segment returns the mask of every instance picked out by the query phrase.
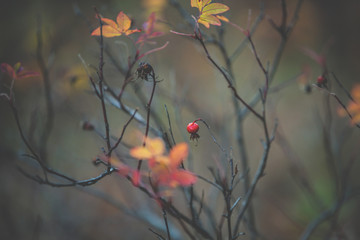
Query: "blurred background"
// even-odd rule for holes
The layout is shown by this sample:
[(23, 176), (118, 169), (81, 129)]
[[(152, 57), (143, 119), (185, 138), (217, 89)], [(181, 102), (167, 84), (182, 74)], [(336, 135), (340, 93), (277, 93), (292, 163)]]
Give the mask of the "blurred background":
[[(46, 147), (48, 163), (51, 167), (79, 180), (93, 177), (101, 173), (102, 168), (93, 165), (92, 160), (101, 153), (105, 143), (96, 133), (82, 130), (81, 121), (89, 121), (102, 132), (103, 126), (100, 104), (93, 94), (79, 56), (90, 66), (98, 67), (99, 45), (89, 32), (98, 26), (94, 11), (94, 5), (104, 17), (115, 19), (118, 12), (123, 11), (133, 20), (133, 28), (140, 28), (151, 12), (155, 11), (159, 20), (155, 28), (166, 33), (156, 40), (159, 47), (169, 40), (169, 45), (163, 50), (147, 56), (144, 60), (152, 65), (161, 81), (155, 95), (153, 109), (167, 128), (167, 120), (164, 103), (168, 108), (176, 142), (188, 141), (190, 145), (190, 156), (186, 165), (196, 173), (211, 178), (208, 168), (224, 158), (203, 126), (198, 143), (190, 142), (186, 130), (187, 123), (201, 117), (206, 120), (219, 142), (227, 149), (232, 148), (235, 161), (240, 165), (235, 128), (236, 120), (232, 106), (232, 95), (221, 75), (211, 66), (199, 44), (193, 40), (169, 33), (170, 29), (181, 32), (192, 33), (175, 8), (165, 0), (51, 1), (35, 0), (30, 2), (10, 1), (0, 9), (2, 36), (0, 40), (0, 63), (14, 64), (20, 61), (26, 70), (40, 71), (37, 61), (37, 34), (40, 30), (43, 41), (42, 54), (49, 69), (55, 121)], [(354, 197), (346, 201), (336, 216), (318, 227), (310, 239), (358, 239), (360, 235), (358, 224), (360, 213), (357, 194), (359, 190), (359, 129), (351, 125), (349, 119), (337, 116), (339, 105), (323, 91), (314, 88), (310, 93), (304, 90), (306, 86), (316, 82), (317, 77), (322, 74), (322, 68), (303, 51), (307, 48), (325, 57), (329, 71), (334, 72), (347, 90), (359, 83), (360, 69), (359, 53), (360, 49), (360, 2), (356, 0), (337, 1), (333, 0), (304, 1), (299, 15), (299, 19), (283, 53), (273, 84), (284, 88), (270, 95), (267, 106), (269, 127), (278, 119), (279, 127), (264, 176), (258, 185), (253, 204), (257, 229), (263, 239), (298, 239), (310, 223), (335, 204), (339, 196), (339, 180), (348, 168), (346, 184)], [(147, 213), (155, 228), (158, 220), (162, 224), (161, 212), (157, 204), (132, 187), (128, 181), (115, 174), (90, 187), (55, 188), (37, 184), (18, 172), (18, 166), (35, 175), (42, 175), (37, 165), (23, 154), (28, 152), (21, 139), (8, 102), (0, 100), (0, 239), (157, 239), (149, 230), (149, 223), (144, 217)], [(16, 102), (21, 123), (26, 134), (35, 145), (46, 120), (44, 90), (42, 78), (28, 78), (15, 81)], [(277, 23), (281, 21), (281, 5), (279, 0), (267, 0), (265, 4), (265, 17), (254, 34), (253, 39), (260, 57), (264, 63), (271, 63), (280, 39), (279, 34), (270, 26), (268, 18)], [(234, 73), (239, 94), (248, 102), (263, 84), (263, 76), (250, 49), (246, 47), (234, 63)], [(261, 156), (263, 134), (261, 124), (250, 114), (244, 124), (245, 145), (249, 156), (249, 175), (253, 176)], [(260, 12), (260, 1), (241, 0), (237, 1), (222, 1), (231, 8), (226, 16), (233, 22), (245, 28), (250, 10), (253, 23)], [(128, 54), (134, 53), (128, 38), (104, 39), (117, 61), (126, 66)], [(133, 93), (141, 90), (147, 99), (152, 83), (135, 80), (135, 91), (127, 91), (123, 100), (132, 107), (139, 107), (141, 115), (147, 112)], [(229, 25), (225, 25), (224, 45), (229, 53), (233, 53), (245, 36)], [(113, 107), (109, 107), (111, 134), (118, 136), (129, 117)], [(124, 78), (111, 63), (110, 59), (105, 57), (105, 78), (115, 88), (119, 88)], [(125, 142), (131, 146), (139, 145), (144, 127), (133, 121), (125, 135)], [(9, 80), (6, 74), (0, 73), (0, 92), (8, 92)], [(343, 90), (334, 81), (332, 90), (347, 104), (348, 100)], [(200, 192), (205, 189), (206, 196), (212, 196), (214, 190), (200, 181), (195, 188)], [(116, 154), (131, 164), (127, 147), (121, 146)], [(224, 65), (220, 52), (209, 43), (209, 50), (216, 60)], [(170, 219), (175, 235), (181, 240), (181, 227)], [(221, 197), (208, 202), (217, 207), (221, 216), (222, 209)], [(190, 9), (190, 1), (178, 1), (192, 14), (197, 14), (196, 8)], [(296, 0), (288, 0), (289, 19), (294, 12)], [(209, 29), (201, 28), (211, 36), (216, 34), (216, 26)], [(175, 202), (182, 204), (180, 193), (175, 193)], [(304, 186), (304, 181), (311, 185), (312, 195)], [(235, 194), (243, 195), (244, 191), (240, 185)], [(134, 209), (143, 214), (136, 217)], [(155, 47), (149, 44), (145, 49)]]

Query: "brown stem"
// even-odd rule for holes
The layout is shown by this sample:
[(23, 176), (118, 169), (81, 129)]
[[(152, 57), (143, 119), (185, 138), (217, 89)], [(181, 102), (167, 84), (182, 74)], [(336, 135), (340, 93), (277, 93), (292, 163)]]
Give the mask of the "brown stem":
[(250, 111), (258, 118), (261, 120), (262, 118), (262, 116), (258, 113), (247, 103), (239, 96), (236, 89), (232, 83), (229, 77), (225, 72), (215, 61), (210, 55), (206, 46), (200, 32), (200, 29), (198, 29), (199, 33), (195, 34), (196, 39), (199, 40), (199, 41), (205, 52), (207, 56), (207, 57), (210, 61), (219, 71), (221, 73), (228, 84), (228, 87), (232, 90), (235, 97)]
[(53, 128), (54, 120), (54, 113), (52, 100), (50, 79), (49, 76), (49, 72), (44, 59), (42, 51), (43, 51), (43, 46), (41, 26), (41, 21), (39, 16), (38, 20), (37, 41), (37, 60), (43, 79), (44, 89), (46, 108), (46, 121), (44, 125), (45, 126), (42, 133), (40, 140), (40, 154), (42, 161), (46, 162), (47, 154), (47, 145), (51, 132)]
[(162, 208), (164, 221), (165, 223), (167, 233), (168, 239), (169, 240), (171, 240), (171, 237), (169, 228), (167, 218), (166, 212), (164, 208)]
[[(154, 95), (157, 82), (156, 79), (155, 73), (153, 69), (152, 70), (150, 74), (150, 75), (153, 80), (153, 86), (149, 100), (146, 107), (147, 109), (147, 114), (146, 125), (144, 137), (143, 146), (147, 145), (146, 144), (146, 139), (148, 136), (150, 124), (151, 106)], [(139, 160), (138, 164), (137, 169), (140, 170), (142, 164), (142, 160)]]

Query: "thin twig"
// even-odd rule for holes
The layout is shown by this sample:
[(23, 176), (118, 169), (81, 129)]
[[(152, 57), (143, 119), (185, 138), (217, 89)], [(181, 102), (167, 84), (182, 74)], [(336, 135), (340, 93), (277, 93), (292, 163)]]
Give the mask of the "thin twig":
[[(149, 74), (153, 81), (153, 85), (150, 97), (146, 107), (147, 111), (146, 125), (144, 137), (143, 145), (145, 148), (146, 142), (146, 140), (148, 136), (150, 124), (151, 106), (155, 91), (157, 82), (156, 80), (156, 76), (154, 71), (151, 66), (151, 70), (150, 74)], [(138, 164), (137, 169), (140, 170), (142, 164), (142, 160), (139, 160)]]
[(221, 191), (223, 191), (222, 187), (219, 185), (211, 181), (206, 178), (199, 175), (196, 175), (198, 178), (210, 184), (216, 188)]
[[(108, 120), (107, 112), (105, 103), (104, 90), (103, 84), (104, 80), (103, 70), (104, 62), (104, 56), (103, 31), (103, 23), (100, 15), (96, 8), (95, 7), (95, 11), (99, 20), (100, 26), (100, 55), (98, 71), (99, 83), (98, 81), (99, 90), (99, 94), (103, 116), (103, 119), (105, 127), (105, 140), (107, 147), (107, 152), (111, 154), (111, 150), (110, 133), (110, 128)], [(108, 171), (110, 171), (111, 167), (111, 165), (109, 162)], [(107, 154), (107, 158), (111, 156)]]
[(136, 109), (129, 120), (127, 121), (123, 127), (122, 131), (120, 136), (116, 142), (109, 151), (107, 155), (110, 156), (111, 156), (112, 151), (117, 148), (121, 141), (124, 135), (125, 131), (127, 127), (134, 118), (135, 114), (137, 113), (137, 109)]
[[(269, 87), (273, 81), (275, 74), (276, 73), (280, 63), (281, 58), (287, 42), (291, 33), (292, 32), (297, 21), (299, 17), (299, 13), (304, 0), (298, 0), (297, 4), (295, 8), (293, 16), (288, 25), (286, 28), (285, 34), (281, 33), (281, 40), (278, 46), (270, 68), (268, 72), (269, 72)], [(260, 94), (256, 94), (253, 98), (249, 103), (250, 106), (253, 107), (261, 100), (261, 98)], [(242, 110), (241, 115), (244, 116), (250, 111), (246, 108)], [(282, 5), (282, 7), (287, 7), (283, 5)]]
[[(313, 86), (320, 90), (324, 91), (330, 96), (334, 97), (339, 104), (345, 111), (351, 120), (353, 119), (353, 117), (345, 105), (335, 93), (331, 92), (328, 90), (324, 88), (319, 87), (315, 84), (311, 85)], [(360, 124), (354, 123), (355, 126), (359, 128), (360, 128)]]
[(49, 71), (43, 57), (43, 46), (41, 26), (41, 20), (39, 15), (38, 19), (37, 40), (37, 61), (42, 74), (44, 87), (44, 91), (46, 107), (46, 120), (42, 134), (40, 140), (40, 156), (42, 157), (42, 161), (46, 162), (47, 154), (46, 149), (47, 151), (48, 140), (52, 131), (54, 122), (54, 111), (53, 107), (51, 91), (51, 87), (49, 75)]
[(219, 147), (221, 151), (225, 153), (226, 152), (224, 148), (220, 145), (214, 136), (211, 130), (209, 125), (206, 122), (206, 121), (200, 118), (196, 120), (195, 119), (195, 123), (197, 121), (201, 121), (207, 128), (211, 137), (212, 138), (214, 143)]
[(242, 203), (242, 207), (240, 213), (239, 213), (235, 224), (235, 228), (233, 234), (234, 235), (236, 235), (238, 231), (240, 224), (245, 212), (249, 205), (252, 197), (254, 193), (256, 186), (260, 179), (264, 174), (264, 170), (265, 170), (270, 150), (271, 144), (274, 139), (275, 134), (277, 126), (277, 123), (275, 123), (271, 137), (269, 135), (267, 129), (266, 121), (263, 122), (266, 139), (264, 145), (264, 149), (262, 157), (254, 177), (248, 191), (247, 192)]
[(169, 127), (170, 134), (174, 145), (176, 144), (173, 133), (172, 129), (171, 122), (168, 110), (166, 104), (164, 105), (167, 116)]
[(266, 70), (259, 57), (251, 36), (250, 33), (247, 36), (251, 47), (254, 55), (259, 66), (263, 73), (265, 77), (265, 86), (263, 92), (263, 96), (266, 100), (268, 90), (269, 88), (269, 74), (267, 70)]
[[(260, 8), (260, 12), (249, 32), (252, 36), (264, 18), (265, 14), (264, 15), (265, 11), (264, 3), (262, 0)], [(245, 38), (244, 39), (235, 50), (231, 56), (229, 56), (230, 61), (233, 62), (234, 62), (236, 58), (240, 55), (245, 48), (248, 40), (249, 39)]]
[(165, 240), (165, 238), (158, 233), (153, 230), (154, 229), (149, 228), (147, 229), (158, 237), (158, 239)]
[(332, 76), (333, 76), (337, 83), (340, 87), (346, 94), (349, 99), (354, 102), (355, 102), (349, 91), (345, 88), (341, 82), (337, 77), (334, 72), (331, 72)]
[(165, 209), (164, 208), (162, 209), (163, 213), (163, 218), (165, 223), (168, 239), (169, 240), (171, 240), (170, 230), (169, 229), (167, 217)]
[(229, 77), (226, 73), (215, 61), (209, 53), (209, 52), (205, 44), (200, 32), (200, 29), (198, 29), (198, 30), (200, 34), (195, 34), (196, 39), (199, 41), (205, 52), (207, 57), (210, 61), (219, 71), (223, 76), (227, 83), (229, 88), (233, 91), (233, 95), (250, 111), (258, 118), (261, 120), (262, 118), (260, 114), (256, 112), (253, 108), (240, 97), (237, 91)]

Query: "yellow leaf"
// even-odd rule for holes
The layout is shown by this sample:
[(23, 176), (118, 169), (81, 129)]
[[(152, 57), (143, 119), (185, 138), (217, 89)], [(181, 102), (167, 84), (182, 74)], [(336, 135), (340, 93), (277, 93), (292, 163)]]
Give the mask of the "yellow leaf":
[(225, 12), (229, 10), (229, 7), (221, 3), (211, 3), (211, 0), (191, 0), (191, 6), (194, 7), (198, 8), (200, 14), (198, 18), (198, 23), (200, 23), (209, 29), (210, 25), (215, 25), (220, 26), (221, 24), (220, 19), (226, 22), (230, 21), (225, 17), (216, 15)]
[[(109, 25), (106, 25), (102, 26), (102, 33), (103, 37), (114, 37), (122, 35), (122, 31), (121, 33), (117, 28), (113, 28), (113, 27)], [(101, 34), (101, 32), (100, 27), (93, 31), (91, 35), (94, 36), (100, 36)]]
[(215, 16), (222, 21), (227, 22), (229, 22), (229, 19), (223, 16), (217, 15)]
[(130, 155), (135, 158), (140, 159), (148, 159), (152, 157), (153, 155), (151, 151), (145, 147), (141, 147), (143, 146), (139, 147), (135, 147), (130, 150)]
[(199, 8), (198, 5), (199, 0), (191, 0), (191, 7), (194, 7)]
[(219, 3), (213, 3), (208, 5), (207, 5), (203, 8), (202, 13), (202, 15), (214, 15), (222, 13), (227, 11), (228, 9), (229, 11), (229, 7), (223, 4)]
[(209, 24), (213, 25), (220, 26), (221, 24), (220, 20), (216, 17), (212, 15), (201, 15), (201, 16), (198, 21), (198, 22), (202, 24), (208, 28), (209, 28)]
[(154, 156), (158, 156), (163, 154), (165, 151), (165, 146), (163, 142), (160, 138), (157, 138), (153, 139), (147, 138), (146, 143), (146, 148), (150, 150)]

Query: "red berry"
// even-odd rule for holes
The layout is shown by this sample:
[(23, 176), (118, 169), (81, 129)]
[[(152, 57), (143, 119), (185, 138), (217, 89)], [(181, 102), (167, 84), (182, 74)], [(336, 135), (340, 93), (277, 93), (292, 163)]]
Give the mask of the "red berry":
[(199, 129), (199, 125), (197, 123), (193, 122), (189, 123), (187, 126), (187, 130), (190, 134), (194, 134), (198, 132)]
[(321, 85), (325, 83), (326, 82), (326, 78), (324, 76), (320, 75), (317, 79), (317, 84)]

